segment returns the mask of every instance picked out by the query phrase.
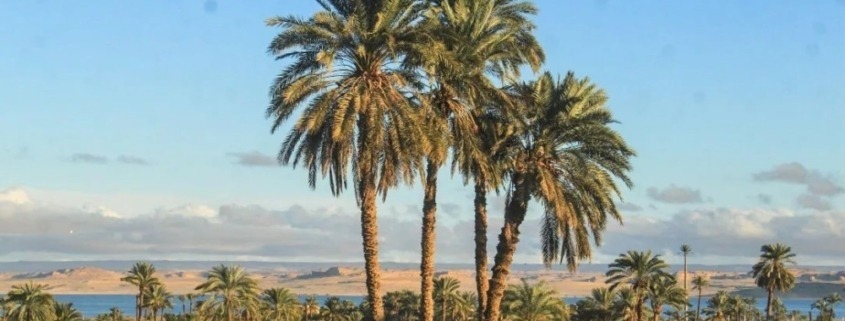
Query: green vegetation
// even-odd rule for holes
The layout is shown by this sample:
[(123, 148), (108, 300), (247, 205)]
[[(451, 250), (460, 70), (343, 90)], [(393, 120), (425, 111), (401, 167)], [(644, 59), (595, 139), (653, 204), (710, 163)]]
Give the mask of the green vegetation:
[(779, 243), (777, 244), (768, 244), (761, 247), (761, 252), (759, 260), (752, 268), (752, 274), (756, 281), (757, 286), (766, 290), (768, 294), (766, 313), (766, 320), (771, 320), (772, 314), (774, 296), (776, 291), (784, 292), (789, 290), (795, 285), (795, 277), (794, 273), (786, 268), (786, 264), (795, 264), (794, 258), (796, 255), (791, 252), (791, 247)]

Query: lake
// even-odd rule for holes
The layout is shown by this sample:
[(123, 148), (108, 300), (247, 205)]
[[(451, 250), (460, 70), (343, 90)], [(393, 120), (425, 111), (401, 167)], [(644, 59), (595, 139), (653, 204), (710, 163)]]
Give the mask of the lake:
[[(54, 295), (56, 300), (62, 302), (70, 302), (83, 314), (85, 318), (92, 318), (98, 314), (107, 313), (111, 307), (116, 307), (120, 309), (128, 316), (134, 316), (135, 303), (133, 295)], [(806, 314), (810, 310), (810, 306), (816, 299), (783, 299), (784, 303), (789, 311), (796, 310)], [(338, 296), (339, 298), (348, 300), (358, 304), (363, 300), (363, 296)], [(175, 308), (169, 312), (176, 313), (181, 312), (181, 304), (178, 300), (173, 299), (172, 303)], [(765, 309), (765, 298), (757, 298), (757, 304), (759, 309)], [(845, 307), (839, 305), (835, 310), (837, 315), (841, 316), (845, 314)], [(569, 297), (564, 299), (571, 304), (576, 302), (579, 298)], [(328, 296), (316, 296), (318, 301), (322, 304)], [(300, 300), (304, 300), (306, 296), (300, 296)], [(813, 311), (814, 315), (819, 312)]]

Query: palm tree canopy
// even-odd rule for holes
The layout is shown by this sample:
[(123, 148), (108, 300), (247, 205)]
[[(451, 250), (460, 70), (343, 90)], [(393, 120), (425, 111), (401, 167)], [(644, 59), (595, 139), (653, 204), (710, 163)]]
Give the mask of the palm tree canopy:
[(141, 288), (145, 288), (153, 284), (159, 283), (159, 279), (155, 277), (156, 268), (150, 263), (146, 262), (138, 262), (127, 272), (127, 276), (121, 278), (121, 281), (129, 283), (137, 286)]
[(562, 80), (555, 80), (550, 73), (545, 73), (537, 80), (509, 87), (510, 94), (520, 102), (518, 126), (509, 143), (509, 156), (511, 182), (522, 182), (543, 205), (545, 210), (542, 231), (543, 260), (548, 265), (555, 261), (566, 262), (569, 269), (575, 269), (577, 261), (591, 257), (590, 237), (595, 244), (600, 244), (608, 216), (621, 222), (621, 217), (613, 200), (613, 196), (621, 196), (614, 179), (619, 179), (629, 187), (633, 185), (626, 173), (632, 168), (629, 159), (636, 154), (626, 143), (620, 135), (609, 126), (615, 122), (606, 104), (608, 99), (605, 93), (587, 78), (578, 78), (570, 71)]
[(692, 253), (692, 249), (690, 245), (686, 244), (682, 244), (680, 248), (680, 250), (683, 255), (687, 255), (691, 253)]
[(547, 288), (543, 282), (532, 285), (523, 279), (520, 284), (513, 285), (509, 286), (504, 295), (502, 306), (502, 316), (508, 320), (537, 321), (543, 321), (560, 320), (566, 310), (566, 306), (556, 291)]
[(795, 276), (786, 266), (786, 264), (795, 264), (794, 259), (796, 255), (791, 252), (791, 247), (779, 243), (774, 244), (768, 244), (761, 247), (761, 254), (759, 260), (752, 268), (752, 275), (755, 279), (757, 285), (768, 290), (787, 291), (793, 287), (795, 283)]
[(274, 119), (273, 133), (298, 110), (302, 112), (282, 144), (279, 156), (281, 163), (296, 166), (301, 162), (309, 170), (309, 185), (315, 186), (318, 174), (328, 176), (332, 192), (337, 195), (346, 188), (350, 165), (353, 177), (376, 175), (377, 189), (385, 196), (388, 189), (402, 181), (410, 183), (421, 166), (421, 157), (428, 153), (429, 147), (424, 127), (419, 125), (422, 119), (421, 104), (427, 100), (419, 93), (420, 82), (416, 73), (404, 67), (403, 60), (407, 54), (429, 43), (417, 27), (421, 18), (423, 4), (414, 0), (367, 1), (363, 0), (318, 0), (323, 9), (307, 19), (291, 16), (267, 19), (267, 25), (280, 27), (281, 31), (269, 45), (268, 52), (278, 59), (292, 61), (279, 74), (270, 89), (271, 102), (266, 115)]
[(75, 308), (74, 308), (72, 303), (68, 303), (54, 302), (55, 321), (82, 321), (83, 317), (82, 313)]
[(609, 269), (606, 273), (607, 278), (606, 283), (611, 284), (612, 289), (622, 285), (629, 285), (634, 289), (639, 289), (643, 290), (647, 288), (649, 284), (657, 281), (661, 278), (673, 278), (665, 271), (669, 266), (660, 257), (660, 255), (653, 255), (651, 251), (642, 252), (640, 251), (628, 251), (627, 253), (621, 254), (614, 262), (609, 265)]
[(13, 285), (11, 290), (7, 294), (5, 300), (10, 306), (7, 315), (10, 321), (51, 321), (55, 319), (54, 301), (52, 296), (46, 292), (47, 285), (29, 282), (22, 285)]
[(706, 277), (702, 275), (697, 275), (691, 280), (691, 284), (694, 285), (692, 289), (696, 290), (700, 290), (708, 286), (709, 286), (709, 279)]
[[(683, 288), (679, 286), (676, 279), (672, 277), (658, 277), (655, 281), (650, 283), (647, 289), (647, 297), (651, 302), (652, 306), (659, 307), (665, 304), (675, 308), (680, 309), (689, 304), (687, 298), (686, 294)], [(656, 313), (660, 313), (660, 311), (652, 311)]]

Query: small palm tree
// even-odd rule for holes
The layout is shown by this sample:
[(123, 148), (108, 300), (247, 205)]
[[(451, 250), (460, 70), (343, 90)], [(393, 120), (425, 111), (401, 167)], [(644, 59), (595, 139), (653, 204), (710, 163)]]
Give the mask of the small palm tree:
[(638, 300), (636, 293), (629, 287), (625, 287), (614, 291), (616, 295), (614, 302), (614, 314), (617, 319), (625, 321), (633, 321), (637, 318), (638, 312), (637, 308)]
[(611, 321), (614, 314), (614, 301), (616, 298), (616, 291), (610, 289), (605, 287), (591, 289), (591, 295), (576, 303), (577, 313), (580, 316), (579, 320)]
[(696, 321), (700, 321), (701, 304), (702, 296), (702, 292), (705, 287), (709, 286), (709, 279), (702, 275), (696, 275), (692, 280), (693, 290), (698, 290), (698, 299), (696, 307), (697, 307), (696, 312)]
[(5, 300), (9, 305), (7, 313), (9, 321), (51, 321), (55, 319), (54, 301), (52, 296), (46, 292), (47, 285), (29, 282), (22, 285), (13, 285), (11, 290), (7, 294)]
[(303, 316), (304, 316), (303, 320), (310, 321), (314, 320), (314, 318), (319, 317), (321, 308), (315, 296), (312, 295), (307, 297), (302, 306)]
[(250, 298), (256, 296), (257, 283), (239, 266), (230, 266), (220, 265), (213, 268), (209, 273), (205, 282), (195, 288), (203, 293), (216, 295), (220, 300), (210, 300), (212, 306), (217, 305), (219, 309), (225, 317), (227, 321), (232, 321), (237, 313), (235, 308), (245, 305)]
[(505, 211), (505, 221), (499, 237), (488, 293), (489, 300), (485, 320), (498, 321), (499, 310), (513, 258), (519, 239), (519, 229), (525, 218), (530, 200), (534, 198), (544, 206), (541, 238), (544, 263), (549, 264), (558, 261), (566, 261), (568, 268), (574, 271), (578, 261), (591, 256), (591, 241), (599, 244), (608, 219), (622, 220), (613, 199), (620, 191), (614, 179), (622, 180), (628, 187), (632, 184), (627, 174), (631, 167), (629, 160), (635, 153), (609, 125), (615, 122), (609, 109), (605, 92), (585, 78), (580, 79), (570, 72), (561, 80), (556, 80), (547, 72), (535, 81), (510, 86), (509, 93), (518, 103), (518, 112), (514, 112), (512, 121), (518, 124), (510, 137), (507, 149), (509, 188)]
[(652, 311), (652, 316), (654, 321), (659, 321), (661, 312), (663, 311), (663, 306), (668, 305), (678, 310), (685, 309), (688, 304), (686, 291), (678, 286), (677, 281), (671, 277), (656, 278), (658, 279), (648, 285), (646, 296), (650, 303)]
[(524, 321), (543, 321), (562, 320), (561, 316), (566, 316), (566, 306), (556, 291), (547, 288), (543, 282), (532, 285), (522, 278), (520, 285), (511, 285), (505, 293), (502, 306), (502, 314), (505, 320)]
[(144, 301), (144, 293), (147, 288), (160, 282), (155, 275), (156, 270), (154, 266), (147, 262), (137, 262), (127, 273), (128, 275), (122, 278), (121, 281), (137, 286), (138, 290), (138, 294), (136, 297), (136, 321), (140, 321), (142, 315), (143, 309), (146, 305)]
[(111, 321), (123, 321), (124, 319), (123, 311), (117, 307), (113, 307), (109, 309), (108, 317), (107, 319)]
[(688, 256), (692, 253), (692, 249), (690, 245), (686, 244), (682, 244), (680, 248), (680, 252), (682, 253), (684, 260), (684, 272), (683, 287), (684, 291), (688, 293), (687, 290), (688, 281), (687, 278), (688, 271), (687, 266), (687, 260)]
[(341, 299), (337, 297), (328, 297), (325, 301), (319, 311), (320, 320), (329, 321), (342, 321), (345, 317), (347, 312), (344, 307)]
[(707, 307), (705, 310), (705, 314), (712, 316), (710, 320), (717, 321), (725, 321), (727, 316), (729, 312), (729, 295), (723, 291), (719, 291), (712, 297), (707, 301)]
[(148, 287), (144, 294), (145, 307), (149, 309), (152, 313), (152, 321), (156, 321), (158, 316), (161, 316), (161, 320), (164, 321), (164, 310), (168, 308), (172, 308), (171, 297), (173, 296), (167, 290), (165, 286), (161, 284), (155, 284)]
[(270, 89), (271, 101), (266, 113), (273, 121), (273, 133), (294, 114), (302, 115), (293, 125), (279, 152), (279, 159), (283, 165), (302, 165), (308, 169), (309, 186), (314, 188), (319, 174), (328, 178), (332, 193), (337, 196), (348, 187), (350, 177), (360, 210), (366, 277), (367, 298), (372, 320), (383, 321), (383, 315), (378, 248), (377, 201), (379, 194), (384, 198), (389, 190), (402, 182), (412, 184), (416, 172), (422, 168), (422, 158), (430, 149), (421, 107), (427, 99), (420, 92), (421, 82), (416, 72), (408, 70), (404, 58), (428, 37), (418, 27), (425, 3), (415, 0), (388, 0), (380, 1), (358, 0), (317, 0), (323, 9), (307, 19), (294, 16), (268, 18), (267, 25), (281, 27), (281, 31), (270, 43), (267, 51), (278, 59), (291, 61), (279, 74)]
[(662, 278), (673, 278), (665, 271), (669, 266), (660, 257), (660, 255), (653, 255), (650, 250), (646, 252), (634, 251), (629, 251), (625, 254), (620, 254), (618, 258), (612, 263), (609, 266), (606, 283), (610, 284), (612, 289), (625, 285), (630, 286), (636, 297), (636, 321), (643, 321), (644, 303), (646, 299), (646, 293), (651, 284), (657, 282)]
[(263, 291), (260, 297), (260, 301), (268, 321), (298, 321), (301, 316), (298, 297), (292, 293), (288, 289), (282, 288), (271, 288)]
[(389, 292), (384, 295), (386, 321), (418, 321), (417, 317), (420, 303), (420, 295), (414, 292), (407, 290), (401, 291)]
[(784, 292), (789, 290), (795, 285), (795, 274), (786, 268), (786, 264), (795, 264), (794, 259), (796, 255), (791, 252), (791, 247), (779, 243), (775, 244), (768, 244), (761, 247), (761, 254), (759, 260), (752, 268), (752, 274), (758, 287), (765, 289), (768, 293), (767, 299), (766, 316), (766, 320), (771, 320), (772, 312), (772, 302), (776, 291)]
[(55, 321), (83, 321), (83, 316), (81, 312), (74, 308), (72, 303), (66, 303), (54, 302)]
[[(457, 279), (450, 277), (441, 277), (434, 280), (434, 288), (435, 310), (442, 321), (448, 321), (447, 316), (450, 315), (454, 315), (453, 309), (458, 305), (461, 298), (459, 290), (460, 283)], [(450, 319), (455, 317), (453, 316)]]

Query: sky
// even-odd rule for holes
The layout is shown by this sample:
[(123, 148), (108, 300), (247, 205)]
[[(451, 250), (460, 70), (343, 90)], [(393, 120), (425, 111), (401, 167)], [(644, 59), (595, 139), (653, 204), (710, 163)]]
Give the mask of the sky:
[[(265, 27), (264, 20), (275, 15), (309, 16), (319, 9), (315, 1), (150, 1), (40, 1), (0, 1), (0, 141), (0, 261), (35, 260), (157, 259), (307, 261), (361, 261), (360, 230), (353, 194), (332, 197), (326, 182), (309, 190), (304, 170), (278, 166), (275, 158), (287, 126), (273, 136), (264, 114), (273, 77), (286, 65), (266, 54), (266, 46), (279, 29)], [(745, 1), (537, 1), (536, 34), (546, 51), (546, 71), (586, 76), (607, 91), (619, 131), (638, 152), (631, 175), (636, 186), (622, 194), (623, 224), (612, 224), (591, 262), (606, 263), (626, 250), (653, 250), (672, 263), (679, 262), (678, 246), (690, 243), (695, 264), (752, 263), (764, 243), (783, 242), (792, 246), (802, 265), (845, 265), (845, 89), (845, 0), (801, 2)], [(444, 168), (439, 175), (437, 261), (467, 263), (472, 253), (472, 189)], [(418, 262), (422, 190), (417, 186), (397, 188), (379, 207), (383, 261)], [(538, 205), (531, 203), (516, 263), (540, 263)], [(490, 252), (501, 222), (504, 196), (490, 194)]]

